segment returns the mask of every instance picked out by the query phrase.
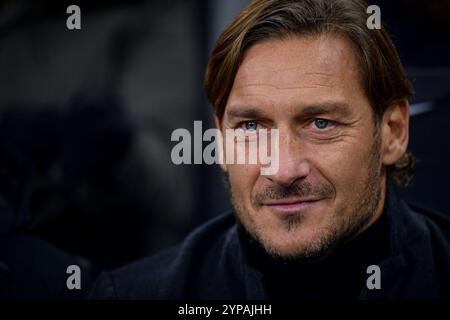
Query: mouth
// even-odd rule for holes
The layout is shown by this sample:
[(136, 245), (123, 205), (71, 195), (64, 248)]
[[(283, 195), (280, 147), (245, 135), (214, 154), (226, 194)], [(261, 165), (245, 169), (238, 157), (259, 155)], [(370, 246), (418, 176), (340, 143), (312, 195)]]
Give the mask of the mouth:
[(281, 214), (292, 214), (297, 213), (311, 207), (320, 201), (320, 199), (284, 199), (277, 201), (268, 201), (262, 204), (271, 210)]

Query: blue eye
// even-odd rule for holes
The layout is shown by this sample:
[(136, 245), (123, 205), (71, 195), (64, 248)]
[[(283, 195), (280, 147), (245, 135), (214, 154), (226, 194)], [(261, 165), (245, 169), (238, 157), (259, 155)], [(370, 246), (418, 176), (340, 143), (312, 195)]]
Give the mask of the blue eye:
[(243, 126), (245, 130), (250, 131), (256, 131), (258, 127), (258, 123), (254, 121), (246, 121)]
[(322, 119), (315, 119), (314, 121), (314, 125), (319, 129), (326, 129), (328, 126), (330, 122), (328, 120)]

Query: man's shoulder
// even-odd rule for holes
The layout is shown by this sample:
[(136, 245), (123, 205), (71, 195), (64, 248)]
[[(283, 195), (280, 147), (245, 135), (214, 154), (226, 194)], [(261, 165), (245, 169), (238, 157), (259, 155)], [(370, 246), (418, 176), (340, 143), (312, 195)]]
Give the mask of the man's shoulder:
[(437, 236), (450, 241), (450, 215), (433, 209), (427, 206), (417, 203), (412, 202), (408, 202), (408, 206), (411, 211), (415, 214), (420, 217), (426, 226), (433, 234)]
[(429, 292), (438, 293), (437, 297), (450, 297), (450, 275), (448, 271), (450, 270), (450, 217), (445, 214), (421, 205), (408, 203), (408, 205), (414, 215), (408, 217), (415, 221), (409, 222), (408, 226), (415, 226), (409, 230), (410, 240), (405, 243), (408, 248), (409, 256), (408, 264), (410, 269), (417, 273), (423, 281), (428, 282), (418, 286), (425, 293), (427, 287), (431, 288)]
[(431, 236), (437, 240), (438, 240), (438, 243), (450, 245), (450, 215), (440, 212), (423, 205), (415, 203), (408, 202), (408, 206), (414, 214), (416, 214), (423, 222), (423, 226), (429, 231)]
[(112, 271), (101, 273), (94, 285), (90, 297), (94, 299), (159, 299), (176, 298), (178, 292), (182, 292), (193, 271), (202, 268), (202, 264), (218, 260), (225, 245), (230, 243), (234, 236), (235, 219), (232, 213), (225, 213), (199, 226), (186, 237), (184, 241), (177, 245), (153, 255)]

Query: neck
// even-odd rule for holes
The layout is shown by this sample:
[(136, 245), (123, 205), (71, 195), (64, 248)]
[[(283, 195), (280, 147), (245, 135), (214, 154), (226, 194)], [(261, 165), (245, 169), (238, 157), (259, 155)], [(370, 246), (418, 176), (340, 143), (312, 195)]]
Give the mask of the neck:
[(386, 176), (387, 175), (383, 174), (380, 185), (380, 193), (379, 200), (377, 204), (376, 208), (372, 216), (368, 222), (352, 237), (351, 236), (350, 241), (355, 238), (357, 237), (371, 226), (380, 218), (383, 213), (385, 209), (386, 194), (387, 190), (387, 185)]

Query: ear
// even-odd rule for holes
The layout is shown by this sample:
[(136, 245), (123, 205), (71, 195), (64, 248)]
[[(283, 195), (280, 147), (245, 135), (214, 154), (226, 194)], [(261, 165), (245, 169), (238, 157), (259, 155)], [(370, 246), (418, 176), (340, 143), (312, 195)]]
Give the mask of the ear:
[[(219, 159), (225, 159), (225, 143), (224, 136), (222, 131), (221, 122), (219, 118), (218, 118), (216, 114), (214, 114), (214, 120), (216, 129), (222, 134), (218, 137), (217, 145), (218, 144), (217, 152), (219, 153)], [(224, 172), (227, 172), (227, 168), (226, 161), (219, 161), (219, 163), (221, 167)]]
[(381, 123), (382, 145), (382, 161), (384, 165), (388, 166), (393, 164), (403, 156), (407, 149), (409, 137), (409, 102), (405, 99), (387, 108), (385, 112)]

